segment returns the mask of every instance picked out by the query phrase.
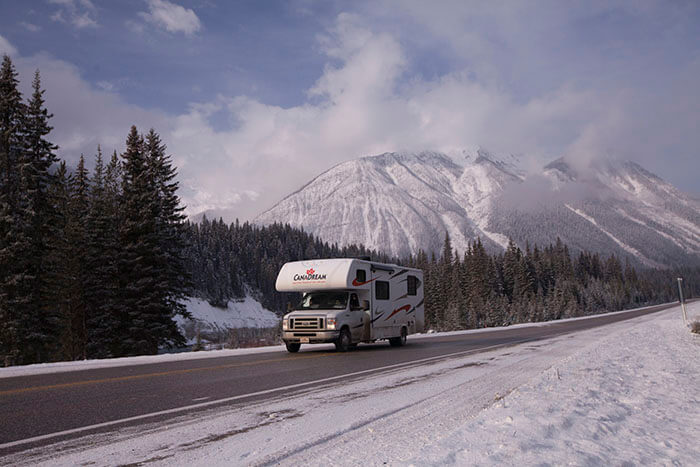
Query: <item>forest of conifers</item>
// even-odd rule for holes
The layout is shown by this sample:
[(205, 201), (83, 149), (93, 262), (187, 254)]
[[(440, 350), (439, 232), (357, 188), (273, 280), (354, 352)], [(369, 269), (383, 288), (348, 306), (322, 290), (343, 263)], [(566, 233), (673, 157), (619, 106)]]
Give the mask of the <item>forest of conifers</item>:
[(158, 134), (152, 130), (143, 135), (133, 126), (127, 134), (125, 151), (104, 160), (99, 147), (90, 172), (82, 155), (76, 168), (70, 168), (54, 154), (58, 148), (47, 138), (52, 130), (38, 71), (34, 77), (31, 96), (25, 101), (19, 89), (18, 77), (10, 57), (4, 56), (0, 73), (0, 365), (146, 354), (186, 345), (174, 317), (187, 314), (183, 299), (192, 295), (224, 308), (229, 301), (251, 295), (280, 316), (287, 302), (300, 298), (274, 291), (277, 271), (287, 261), (318, 258), (369, 256), (374, 260), (416, 266), (425, 271), (426, 320), (429, 329), (451, 330), (571, 317), (674, 300), (677, 296), (676, 276), (684, 276), (687, 297), (699, 294), (700, 267), (671, 270), (638, 269), (613, 257), (603, 258), (585, 251), (573, 259), (562, 242), (541, 247), (511, 245), (503, 252), (486, 252), (478, 238), (466, 252), (454, 252), (446, 235), (443, 251), (399, 259), (357, 246), (333, 246), (302, 230), (279, 224), (264, 227), (204, 219), (196, 224), (186, 220), (177, 192), (176, 170)]
[(622, 263), (614, 256), (603, 258), (592, 252), (582, 252), (573, 258), (566, 246), (560, 242), (542, 248), (526, 246), (524, 251), (511, 243), (504, 252), (488, 253), (478, 239), (464, 252), (455, 253), (446, 234), (443, 251), (436, 255), (421, 252), (409, 258), (390, 258), (360, 246), (340, 247), (325, 243), (312, 235), (286, 225), (276, 224), (264, 227), (238, 222), (227, 225), (222, 220), (212, 221), (205, 218), (198, 224), (188, 224), (188, 249), (185, 256), (195, 279), (196, 294), (215, 305), (222, 306), (229, 300), (243, 297), (246, 289), (269, 309), (282, 315), (286, 303), (301, 298), (292, 294), (277, 293), (274, 288), (277, 273), (285, 262), (305, 259), (368, 256), (377, 261), (397, 263), (422, 269), (424, 273), (425, 310), (427, 327), (439, 331), (504, 325), (588, 315), (671, 301), (678, 298), (676, 278), (683, 275), (686, 297), (695, 296), (700, 292), (700, 267), (662, 270), (636, 268), (628, 262)]
[(9, 57), (5, 56), (0, 71), (0, 364), (11, 365), (50, 361), (155, 353), (162, 347), (183, 345), (184, 341), (173, 319), (173, 315), (186, 313), (182, 300), (190, 291), (190, 279), (183, 260), (185, 226), (175, 180), (175, 171), (158, 135), (152, 130), (143, 137), (134, 126), (127, 135), (125, 152), (105, 163), (98, 147), (93, 173), (89, 175), (82, 155), (76, 169), (71, 171), (54, 155), (57, 147), (48, 140), (50, 115), (46, 109), (38, 71), (34, 76), (32, 97), (25, 103), (18, 88), (17, 74)]

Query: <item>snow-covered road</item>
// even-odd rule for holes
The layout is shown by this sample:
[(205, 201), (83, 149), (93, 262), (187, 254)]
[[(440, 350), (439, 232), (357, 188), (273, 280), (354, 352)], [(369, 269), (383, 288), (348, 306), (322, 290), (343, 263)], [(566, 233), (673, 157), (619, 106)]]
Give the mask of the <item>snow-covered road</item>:
[[(196, 417), (190, 415), (169, 421), (167, 426), (155, 424), (126, 429), (115, 433), (94, 435), (35, 451), (27, 451), (0, 461), (15, 464), (111, 464), (140, 463), (176, 465), (349, 465), (537, 464), (541, 463), (587, 465), (614, 464), (697, 465), (700, 453), (700, 336), (691, 334), (682, 324), (679, 307), (667, 311), (544, 341), (530, 342), (361, 379), (333, 383), (265, 403), (211, 410)], [(689, 305), (689, 314), (700, 317), (700, 302)]]

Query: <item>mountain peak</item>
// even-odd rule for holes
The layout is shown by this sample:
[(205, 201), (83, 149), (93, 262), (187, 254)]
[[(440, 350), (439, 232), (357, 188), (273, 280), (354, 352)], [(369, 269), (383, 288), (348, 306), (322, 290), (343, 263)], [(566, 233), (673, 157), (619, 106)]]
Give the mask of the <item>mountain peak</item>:
[(412, 151), (393, 152), (387, 152), (377, 155), (364, 156), (359, 160), (382, 163), (393, 162), (397, 162), (401, 163), (406, 162), (413, 162), (417, 161), (422, 162), (435, 162), (444, 163), (455, 162), (445, 154), (439, 152), (426, 150), (411, 152)]
[(557, 172), (559, 180), (564, 179), (571, 181), (582, 181), (598, 179), (599, 180), (611, 178), (642, 178), (665, 184), (666, 182), (656, 175), (650, 172), (634, 161), (628, 160), (619, 160), (611, 158), (604, 158), (589, 160), (584, 162), (574, 161), (565, 157), (561, 157), (544, 166), (545, 173), (550, 173)]

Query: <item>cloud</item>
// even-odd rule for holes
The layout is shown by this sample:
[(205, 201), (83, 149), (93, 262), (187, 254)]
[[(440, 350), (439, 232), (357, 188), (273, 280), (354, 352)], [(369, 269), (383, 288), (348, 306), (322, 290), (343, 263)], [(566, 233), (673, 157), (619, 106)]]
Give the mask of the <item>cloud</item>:
[(37, 25), (23, 21), (19, 23), (19, 24), (26, 29), (31, 32), (37, 32), (41, 30), (41, 27)]
[(495, 201), (498, 205), (523, 212), (538, 212), (545, 208), (559, 207), (565, 203), (575, 203), (580, 201), (594, 199), (599, 200), (609, 198), (613, 194), (601, 186), (583, 181), (573, 181), (557, 185), (551, 178), (541, 174), (532, 173), (521, 183), (512, 183), (507, 185)]
[(48, 110), (55, 115), (50, 122), (54, 129), (50, 136), (51, 140), (60, 146), (58, 153), (73, 166), (82, 152), (90, 160), (99, 143), (105, 152), (110, 152), (114, 149), (121, 151), (130, 125), (135, 124), (144, 132), (153, 127), (168, 132), (168, 117), (162, 113), (126, 103), (118, 95), (98, 88), (85, 81), (76, 67), (66, 62), (42, 53), (33, 56), (25, 57), (14, 57), (13, 61), (19, 74), (20, 87), (25, 97), (30, 95), (32, 78), (35, 70), (39, 68)]
[(145, 28), (145, 24), (141, 22), (132, 20), (126, 20), (124, 23), (127, 28), (131, 31), (137, 34), (141, 34), (144, 32)]
[(17, 49), (5, 38), (1, 35), (0, 36), (0, 56), (3, 55), (13, 56), (17, 54)]
[(114, 83), (105, 80), (101, 80), (96, 83), (96, 86), (101, 89), (108, 92), (112, 92), (116, 89)]
[(96, 17), (97, 13), (94, 4), (89, 0), (49, 0), (49, 3), (60, 6), (51, 17), (54, 22), (70, 23), (78, 29), (99, 27)]
[(182, 32), (186, 35), (192, 35), (201, 29), (201, 22), (193, 10), (181, 6), (170, 2), (166, 0), (147, 0), (149, 12), (140, 12), (139, 15), (146, 21), (163, 28), (172, 33)]

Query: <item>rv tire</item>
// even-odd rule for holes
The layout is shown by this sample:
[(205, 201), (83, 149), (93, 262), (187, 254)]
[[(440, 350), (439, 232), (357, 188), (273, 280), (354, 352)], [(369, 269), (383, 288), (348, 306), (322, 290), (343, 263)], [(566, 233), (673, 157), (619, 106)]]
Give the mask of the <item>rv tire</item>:
[(300, 343), (296, 343), (286, 342), (285, 344), (288, 352), (293, 353), (295, 353), (299, 351), (301, 345)]
[(389, 338), (389, 342), (391, 346), (398, 347), (402, 346), (406, 344), (407, 336), (407, 332), (405, 327), (401, 329), (401, 333), (399, 337)]
[(347, 328), (343, 328), (340, 332), (340, 334), (335, 344), (337, 351), (342, 352), (347, 352), (351, 348), (352, 342), (350, 334)]

